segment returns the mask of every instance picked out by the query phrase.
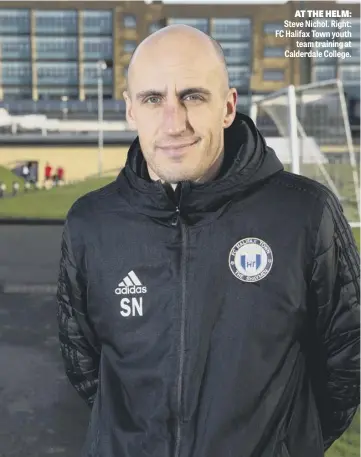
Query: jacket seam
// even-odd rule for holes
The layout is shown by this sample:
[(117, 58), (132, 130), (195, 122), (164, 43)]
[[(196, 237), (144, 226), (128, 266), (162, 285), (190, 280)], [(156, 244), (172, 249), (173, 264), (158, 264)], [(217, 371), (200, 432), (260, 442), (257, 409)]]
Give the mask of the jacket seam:
[(110, 183), (104, 187), (92, 191), (80, 198), (82, 198), (86, 199), (94, 197), (96, 199), (102, 199), (107, 197), (110, 195), (114, 195), (116, 194), (118, 189), (116, 181), (115, 180)]
[(285, 175), (293, 180), (293, 182), (286, 182), (277, 178), (274, 179), (275, 184), (278, 184), (287, 188), (294, 189), (301, 192), (306, 193), (316, 198), (319, 203), (323, 204), (322, 212), (317, 222), (315, 215), (315, 211), (311, 217), (310, 228), (312, 233), (312, 228), (315, 224), (316, 234), (313, 241), (311, 238), (310, 247), (310, 259), (307, 263), (307, 267), (306, 268), (308, 280), (307, 282), (309, 285), (312, 280), (312, 274), (313, 266), (316, 260), (316, 255), (317, 241), (320, 228), (325, 208), (325, 200), (326, 192), (324, 187), (320, 185), (316, 182), (318, 188), (320, 192), (317, 192), (311, 189), (305, 187), (301, 187), (298, 183), (303, 183), (304, 178), (297, 175), (292, 174), (284, 170)]
[[(341, 231), (339, 230), (339, 226), (344, 229), (344, 232), (346, 236), (347, 241), (352, 245), (353, 244), (353, 240), (351, 235), (351, 231), (348, 229), (347, 225), (345, 225), (343, 220), (340, 218), (336, 217), (334, 209), (338, 203), (336, 199), (336, 204), (334, 208), (327, 199), (326, 203), (334, 219), (335, 223), (335, 231), (339, 236), (341, 242), (343, 245), (343, 238), (341, 235)], [(352, 262), (358, 263), (357, 262), (358, 258), (357, 260), (356, 254), (353, 259), (348, 259)], [(355, 254), (353, 250), (351, 251), (354, 255)], [(333, 200), (335, 200), (335, 197), (332, 197)]]
[(319, 238), (320, 230), (322, 222), (325, 212), (326, 208), (326, 204), (324, 204), (322, 212), (320, 218), (318, 222), (317, 231), (313, 248), (312, 263), (313, 266), (316, 261), (316, 260), (319, 256), (324, 254), (329, 251), (329, 250), (332, 246), (333, 242), (331, 240), (331, 244), (322, 252), (323, 253), (317, 254), (316, 249), (317, 251), (317, 241)]
[[(359, 282), (357, 277), (357, 273), (355, 271), (354, 265), (354, 261), (349, 253), (351, 251), (353, 254), (353, 249), (347, 250), (346, 241), (352, 245), (353, 241), (350, 236), (350, 231), (346, 229), (345, 231), (346, 235), (346, 240), (343, 237), (339, 227), (339, 221), (334, 217), (334, 213), (331, 206), (327, 200), (326, 204), (332, 215), (334, 220), (334, 232), (336, 233), (340, 243), (343, 249), (343, 256), (347, 264), (350, 273), (352, 278), (352, 284), (353, 282), (358, 298), (360, 295), (360, 289)], [(343, 222), (341, 222), (341, 226), (343, 226)]]
[[(297, 190), (301, 192), (306, 192), (321, 201), (325, 198), (323, 194), (326, 194), (326, 191), (324, 187), (315, 181), (311, 183), (316, 183), (317, 187), (321, 192), (316, 192), (308, 188), (298, 185), (298, 183), (290, 182), (285, 182), (277, 177), (275, 177), (271, 180), (276, 184), (281, 185), (285, 187)], [(287, 171), (283, 171), (283, 174), (295, 181), (302, 183), (305, 177), (298, 177), (297, 175), (293, 175)]]

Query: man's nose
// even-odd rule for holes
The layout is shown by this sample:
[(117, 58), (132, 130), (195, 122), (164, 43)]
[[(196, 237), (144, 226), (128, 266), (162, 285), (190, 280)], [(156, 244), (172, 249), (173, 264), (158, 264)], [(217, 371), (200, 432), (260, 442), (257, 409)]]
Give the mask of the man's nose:
[(173, 102), (165, 104), (163, 115), (163, 126), (164, 132), (170, 135), (178, 135), (182, 133), (186, 130), (187, 120), (187, 113), (185, 107), (181, 103), (177, 102)]

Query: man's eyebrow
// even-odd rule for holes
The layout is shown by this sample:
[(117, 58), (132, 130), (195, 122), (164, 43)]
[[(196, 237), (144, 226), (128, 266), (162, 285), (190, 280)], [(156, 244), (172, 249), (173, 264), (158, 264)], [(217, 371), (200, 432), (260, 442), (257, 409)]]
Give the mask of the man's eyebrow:
[[(211, 93), (208, 89), (201, 87), (190, 87), (192, 88), (187, 88), (177, 92), (177, 96), (181, 98), (182, 98), (189, 95), (196, 94), (194, 93), (205, 95), (210, 97)], [(166, 92), (157, 90), (155, 89), (149, 89), (151, 90), (142, 91), (137, 93), (136, 96), (137, 99), (141, 99), (152, 96), (162, 97), (166, 96)]]
[(137, 99), (142, 99), (151, 96), (160, 96), (158, 97), (164, 96), (164, 92), (159, 91), (154, 89), (149, 89), (151, 90), (142, 91), (137, 93), (136, 96)]

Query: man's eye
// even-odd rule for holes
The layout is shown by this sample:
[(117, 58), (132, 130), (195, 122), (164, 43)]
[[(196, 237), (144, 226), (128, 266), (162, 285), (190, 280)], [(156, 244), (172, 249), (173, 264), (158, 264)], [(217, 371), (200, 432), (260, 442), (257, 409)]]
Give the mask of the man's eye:
[(203, 100), (203, 97), (199, 96), (201, 95), (196, 94), (192, 94), (187, 96), (183, 99), (186, 101), (199, 101)]
[(160, 99), (160, 97), (152, 96), (153, 97), (148, 97), (145, 101), (145, 103), (150, 104), (154, 104), (159, 103)]

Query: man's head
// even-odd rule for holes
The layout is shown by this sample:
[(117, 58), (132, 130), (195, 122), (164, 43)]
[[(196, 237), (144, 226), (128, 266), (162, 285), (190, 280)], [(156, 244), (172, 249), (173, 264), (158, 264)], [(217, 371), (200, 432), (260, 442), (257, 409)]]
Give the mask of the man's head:
[(186, 180), (203, 182), (211, 178), (217, 173), (223, 158), (223, 137), (224, 129), (230, 126), (235, 118), (237, 95), (236, 89), (229, 89), (227, 71), (222, 51), (219, 45), (207, 35), (191, 27), (183, 25), (173, 25), (165, 28), (151, 35), (140, 44), (133, 55), (128, 72), (128, 88), (124, 95), (127, 107), (127, 120), (132, 129), (137, 130), (142, 150), (152, 179), (157, 179), (174, 184)]

